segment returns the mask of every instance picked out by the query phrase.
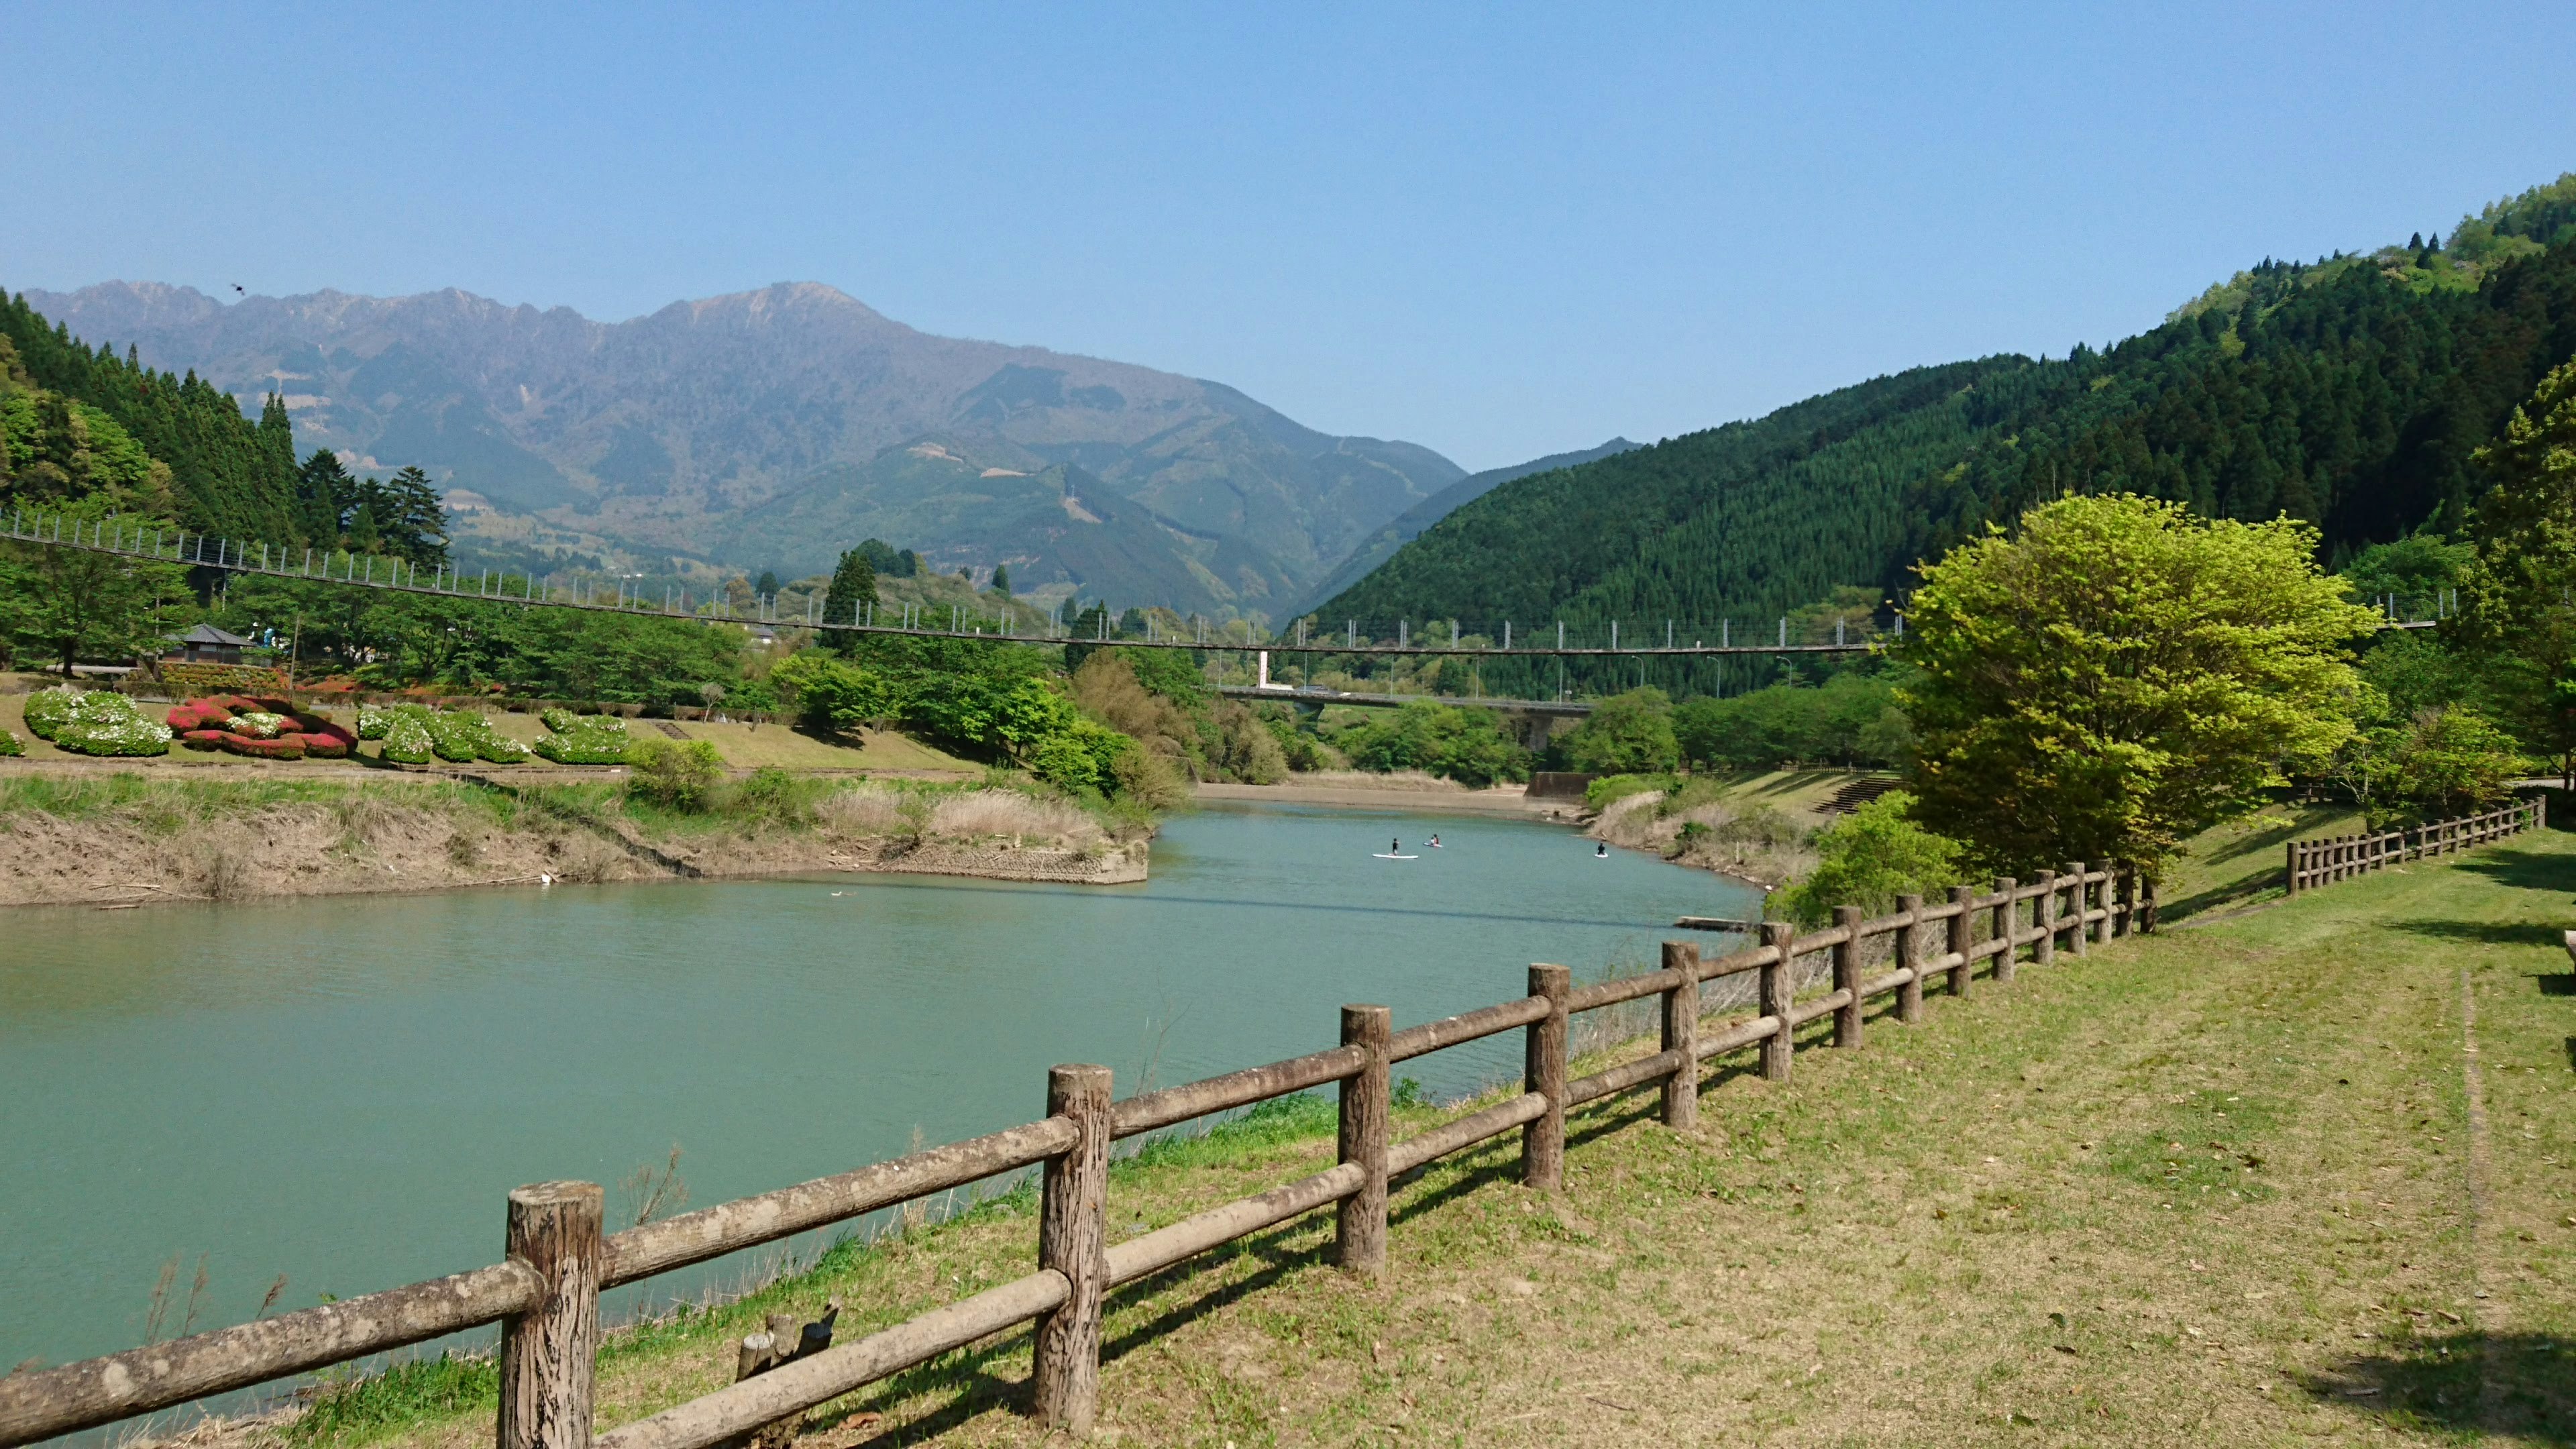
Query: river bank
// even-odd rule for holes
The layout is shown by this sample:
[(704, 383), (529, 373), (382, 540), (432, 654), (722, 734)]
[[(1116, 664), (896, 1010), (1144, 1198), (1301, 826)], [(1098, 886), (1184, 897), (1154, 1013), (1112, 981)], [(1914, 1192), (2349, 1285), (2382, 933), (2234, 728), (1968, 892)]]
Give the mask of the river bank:
[(1356, 809), (1382, 809), (1421, 813), (1488, 815), (1571, 821), (1581, 812), (1579, 799), (1531, 799), (1522, 785), (1507, 784), (1474, 791), (1448, 782), (1407, 775), (1372, 778), (1353, 772), (1334, 772), (1321, 778), (1303, 777), (1269, 785), (1204, 782), (1192, 786), (1192, 799), (1201, 802), (1258, 802)]
[(1122, 884), (1146, 879), (1150, 849), (1143, 827), (1107, 825), (1069, 803), (978, 785), (915, 781), (797, 781), (789, 795), (700, 815), (650, 809), (601, 781), (486, 780), (461, 770), (435, 779), (367, 770), (169, 774), (87, 769), (0, 775), (0, 906), (83, 905), (121, 909), (161, 903), (843, 871), (957, 875), (1004, 881)]

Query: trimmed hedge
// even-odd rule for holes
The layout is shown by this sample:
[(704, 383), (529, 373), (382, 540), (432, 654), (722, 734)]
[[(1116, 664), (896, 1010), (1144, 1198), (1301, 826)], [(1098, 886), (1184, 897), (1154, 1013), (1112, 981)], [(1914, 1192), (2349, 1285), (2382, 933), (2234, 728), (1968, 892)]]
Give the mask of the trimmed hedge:
[(348, 757), (352, 749), (348, 742), (330, 735), (306, 733), (281, 737), (300, 744), (304, 757), (318, 759), (339, 759)]
[(180, 742), (185, 748), (201, 751), (215, 751), (221, 749), (225, 740), (236, 737), (226, 731), (217, 729), (192, 729), (181, 734)]
[(254, 739), (273, 739), (288, 731), (289, 719), (282, 714), (264, 711), (250, 711), (236, 715), (226, 727), (232, 733)]
[(153, 673), (174, 692), (184, 695), (207, 694), (265, 687), (284, 687), (286, 681), (282, 671), (276, 668), (248, 665), (163, 663), (153, 666)]
[(231, 753), (253, 758), (276, 760), (299, 760), (304, 758), (305, 750), (299, 737), (260, 738), (228, 733), (223, 737), (222, 748)]
[(60, 686), (31, 695), (25, 711), (30, 731), (69, 752), (106, 757), (149, 756), (167, 754), (173, 733), (167, 725), (145, 718), (130, 699), (109, 691), (79, 691)]
[(382, 757), (389, 761), (406, 764), (426, 764), (433, 757), (433, 741), (427, 726), (421, 721), (408, 715), (397, 715), (388, 720), (378, 738), (382, 740)]
[(0, 757), (14, 757), (24, 755), (24, 746), (14, 733), (0, 728)]
[(626, 763), (631, 744), (623, 719), (600, 716), (578, 716), (557, 708), (543, 711), (540, 718), (554, 733), (536, 743), (533, 752), (553, 762), (567, 764), (602, 765)]

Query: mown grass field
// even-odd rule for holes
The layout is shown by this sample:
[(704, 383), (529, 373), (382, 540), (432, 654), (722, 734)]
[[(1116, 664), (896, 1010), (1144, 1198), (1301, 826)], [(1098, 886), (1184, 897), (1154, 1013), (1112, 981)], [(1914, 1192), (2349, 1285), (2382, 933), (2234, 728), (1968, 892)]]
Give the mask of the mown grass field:
[[(1438, 1167), (1397, 1192), (1387, 1281), (1356, 1283), (1322, 1262), (1329, 1214), (1286, 1226), (1112, 1296), (1100, 1440), (1144, 1444), (2052, 1444), (2576, 1444), (2576, 979), (2557, 933), (2576, 921), (2576, 838), (2548, 833), (2095, 950), (1956, 1001), (1935, 995), (1918, 1027), (1878, 1016), (1857, 1053), (1807, 1044), (1788, 1083), (1762, 1083), (1740, 1058), (1714, 1064), (1697, 1134), (1667, 1132), (1645, 1092), (1576, 1114), (1566, 1194), (1550, 1201), (1522, 1190), (1510, 1138)], [(869, 1249), (852, 1245), (751, 1299), (620, 1337), (603, 1370), (602, 1426), (646, 1414), (722, 1382), (734, 1338), (775, 1308), (808, 1314), (839, 1293), (844, 1339), (1029, 1270), (1035, 1226), (1024, 1195)], [(1029, 1357), (1022, 1332), (950, 1356), (816, 1413), (803, 1442), (825, 1449), (877, 1443), (1036, 1444), (1045, 1437), (1020, 1414)], [(1202, 1140), (1162, 1146), (1119, 1169), (1111, 1231), (1121, 1235), (1313, 1169), (1329, 1157), (1330, 1105), (1312, 1099)], [(419, 1369), (343, 1400), (290, 1434), (316, 1443), (484, 1444), (490, 1431), (488, 1368)]]

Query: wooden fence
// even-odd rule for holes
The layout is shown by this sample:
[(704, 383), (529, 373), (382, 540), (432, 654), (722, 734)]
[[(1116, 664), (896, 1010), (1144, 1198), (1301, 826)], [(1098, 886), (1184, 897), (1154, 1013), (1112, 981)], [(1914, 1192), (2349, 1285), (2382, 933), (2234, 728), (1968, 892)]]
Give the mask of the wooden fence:
[(2532, 796), (2488, 813), (2394, 831), (2291, 842), (2286, 847), (2287, 892), (2293, 895), (2402, 862), (2449, 854), (2547, 826), (2546, 797)]
[[(1627, 1091), (1656, 1086), (1668, 1126), (1695, 1126), (1703, 1061), (1751, 1049), (1765, 1078), (1789, 1076), (1800, 1026), (1830, 1014), (1834, 1047), (1862, 1045), (1867, 1002), (1892, 991), (1900, 1023), (1920, 1019), (1927, 980), (1965, 997), (1982, 962), (1991, 981), (2009, 984), (2025, 947), (2034, 963), (2155, 924), (2154, 888), (2133, 871), (2074, 864), (2025, 884), (2001, 878), (1989, 894), (1955, 886), (1944, 905), (1906, 896), (1897, 914), (1868, 920), (1847, 906), (1819, 933), (1765, 922), (1761, 945), (1703, 962), (1696, 942), (1666, 942), (1660, 971), (1575, 988), (1564, 965), (1530, 966), (1527, 996), (1397, 1031), (1385, 1006), (1344, 1006), (1339, 1047), (1113, 1102), (1110, 1069), (1082, 1064), (1050, 1069), (1044, 1119), (756, 1196), (604, 1235), (602, 1188), (582, 1181), (538, 1183), (508, 1193), (503, 1261), (467, 1272), (77, 1363), (0, 1376), (0, 1449), (21, 1445), (500, 1322), (498, 1449), (701, 1449), (743, 1436), (1000, 1331), (1035, 1319), (1033, 1412), (1050, 1426), (1086, 1433), (1096, 1412), (1104, 1296), (1112, 1289), (1326, 1205), (1338, 1210), (1332, 1261), (1361, 1276), (1385, 1272), (1389, 1179), (1517, 1128), (1523, 1182), (1542, 1193), (1561, 1190), (1567, 1109)], [(1033, 1166), (1042, 1174), (1036, 1271), (853, 1341), (761, 1358), (765, 1372), (593, 1438), (601, 1291)], [(1339, 1084), (1338, 1163), (1330, 1169), (1114, 1244), (1107, 1241), (1107, 1186), (1112, 1142), (1327, 1084)], [(1392, 1064), (1518, 1028), (1525, 1036), (1524, 1092), (1405, 1140), (1390, 1140)], [(1583, 1078), (1566, 1078), (1572, 1015), (1660, 996), (1660, 1050)], [(1750, 1018), (1704, 1021), (1702, 987), (1751, 974)], [(1799, 961), (1818, 952), (1830, 956), (1830, 989), (1801, 1001)]]

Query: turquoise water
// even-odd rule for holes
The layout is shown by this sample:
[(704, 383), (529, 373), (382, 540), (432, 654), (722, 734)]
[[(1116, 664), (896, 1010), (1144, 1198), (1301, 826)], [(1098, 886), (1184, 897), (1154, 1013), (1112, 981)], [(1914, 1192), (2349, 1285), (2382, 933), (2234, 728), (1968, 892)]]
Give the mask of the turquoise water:
[[(1590, 842), (1536, 821), (1230, 806), (1176, 818), (1156, 843), (1150, 883), (1101, 889), (874, 875), (342, 898), (116, 912), (11, 911), (0, 991), (0, 1363), (71, 1360), (140, 1343), (154, 1278), (175, 1255), (179, 1301), (204, 1262), (198, 1330), (248, 1319), (280, 1272), (286, 1309), (495, 1261), (508, 1187), (556, 1177), (615, 1183), (678, 1144), (691, 1203), (705, 1205), (827, 1173), (1041, 1116), (1046, 1066), (1070, 1060), (1111, 1064), (1122, 1095), (1333, 1045), (1342, 1002), (1390, 1004), (1399, 1026), (1519, 995), (1529, 961), (1561, 961), (1583, 976), (1649, 963), (1675, 914), (1754, 914), (1742, 887), (1625, 852), (1595, 860)], [(1404, 1064), (1434, 1094), (1459, 1094), (1518, 1073), (1518, 1040), (1502, 1039)], [(1399, 835), (1411, 850), (1436, 831), (1446, 846), (1403, 863), (1371, 858)], [(658, 1282), (671, 1292), (696, 1288), (686, 1272)]]

